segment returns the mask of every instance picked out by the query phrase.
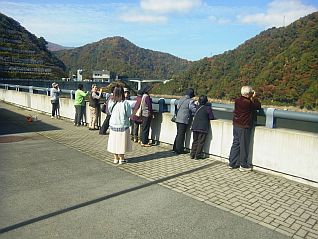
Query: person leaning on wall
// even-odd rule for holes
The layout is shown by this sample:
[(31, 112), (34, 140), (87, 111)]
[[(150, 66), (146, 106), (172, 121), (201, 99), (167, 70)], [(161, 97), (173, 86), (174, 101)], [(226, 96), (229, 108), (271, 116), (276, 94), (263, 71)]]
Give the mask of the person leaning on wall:
[(199, 98), (198, 102), (199, 104), (195, 107), (197, 108), (195, 114), (193, 118), (191, 129), (192, 131), (193, 139), (190, 156), (191, 159), (203, 159), (204, 157), (203, 152), (203, 148), (209, 131), (210, 125), (210, 120), (214, 120), (214, 116), (212, 110), (211, 105), (208, 101), (207, 96), (203, 95), (202, 94)]
[(179, 101), (177, 107), (176, 123), (177, 127), (177, 134), (174, 141), (173, 150), (176, 154), (183, 154), (186, 152), (184, 151), (185, 145), (185, 138), (186, 132), (194, 114), (196, 110), (196, 106), (194, 101), (192, 98), (195, 96), (193, 88), (189, 88), (186, 92), (185, 96), (182, 97)]
[(241, 95), (239, 98), (235, 99), (235, 103), (233, 115), (233, 142), (231, 148), (229, 159), (229, 168), (232, 169), (239, 168), (240, 171), (251, 171), (251, 165), (248, 164), (248, 158), (249, 146), (252, 128), (254, 123), (253, 118), (257, 110), (261, 108), (261, 104), (257, 97), (256, 93), (251, 86), (243, 86), (241, 89)]
[(76, 126), (80, 126), (83, 119), (85, 108), (85, 100), (86, 96), (90, 93), (87, 90), (86, 94), (83, 90), (84, 88), (83, 84), (79, 84), (78, 87), (78, 88), (75, 92), (75, 98), (74, 102), (75, 110), (75, 118), (74, 125)]
[(51, 118), (58, 118), (59, 116), (59, 114), (57, 113), (59, 109), (59, 99), (60, 89), (58, 84), (54, 82), (53, 84), (52, 82), (52, 88), (50, 90), (50, 98), (52, 106), (52, 109)]

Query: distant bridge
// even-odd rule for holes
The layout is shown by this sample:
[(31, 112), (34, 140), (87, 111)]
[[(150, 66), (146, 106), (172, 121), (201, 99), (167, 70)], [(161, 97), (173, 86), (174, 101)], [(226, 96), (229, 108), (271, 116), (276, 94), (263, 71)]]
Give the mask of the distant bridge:
[(145, 79), (143, 80), (139, 78), (127, 78), (123, 80), (126, 80), (124, 81), (136, 82), (138, 83), (137, 90), (140, 90), (142, 86), (142, 83), (161, 83), (165, 84), (173, 79), (167, 80), (145, 80)]

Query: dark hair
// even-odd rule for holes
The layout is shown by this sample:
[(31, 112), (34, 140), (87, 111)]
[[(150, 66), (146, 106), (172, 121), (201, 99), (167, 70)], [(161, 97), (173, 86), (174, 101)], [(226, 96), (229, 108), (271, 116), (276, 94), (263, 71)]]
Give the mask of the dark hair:
[(78, 89), (83, 90), (84, 87), (83, 84), (78, 84)]
[(199, 100), (198, 100), (200, 105), (205, 105), (208, 101), (207, 96), (203, 95), (202, 94), (199, 98)]
[(125, 99), (123, 87), (119, 85), (117, 85), (114, 87), (113, 94), (113, 99), (115, 102), (119, 102), (124, 100)]
[(142, 91), (142, 94), (148, 94), (152, 87), (148, 85), (144, 87)]
[(142, 94), (143, 96), (143, 90), (138, 90), (137, 95), (141, 96)]
[(193, 98), (195, 96), (194, 91), (194, 89), (192, 88), (190, 88), (186, 90), (186, 95), (187, 95), (191, 98)]

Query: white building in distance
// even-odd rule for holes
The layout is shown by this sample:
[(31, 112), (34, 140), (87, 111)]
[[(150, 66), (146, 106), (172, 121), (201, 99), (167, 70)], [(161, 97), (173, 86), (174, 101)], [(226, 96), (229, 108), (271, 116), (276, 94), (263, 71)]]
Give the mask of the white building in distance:
[(93, 75), (92, 77), (93, 81), (104, 82), (110, 82), (110, 71), (104, 70), (95, 70), (97, 71), (93, 71)]

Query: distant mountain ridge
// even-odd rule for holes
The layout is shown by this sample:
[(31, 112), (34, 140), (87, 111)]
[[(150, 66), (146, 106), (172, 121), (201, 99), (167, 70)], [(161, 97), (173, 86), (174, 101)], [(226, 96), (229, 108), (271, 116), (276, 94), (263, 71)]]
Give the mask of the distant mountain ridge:
[(93, 70), (107, 70), (114, 72), (122, 77), (149, 79), (168, 79), (181, 72), (188, 69), (191, 63), (187, 60), (181, 59), (170, 54), (150, 50), (141, 48), (135, 45), (123, 37), (114, 36), (80, 47), (69, 50), (64, 50), (53, 53), (62, 61), (63, 61), (69, 71), (76, 72), (76, 69), (83, 68), (83, 74), (84, 78), (90, 78), (91, 74)]
[(5, 78), (35, 79), (56, 79), (65, 76), (65, 66), (62, 61), (58, 60), (46, 47), (46, 40), (42, 37), (38, 38), (23, 27), (15, 20), (0, 13), (0, 77)]
[(61, 45), (50, 42), (47, 42), (46, 46), (48, 50), (52, 52), (59, 51), (63, 50), (74, 49), (74, 47), (69, 47), (61, 46)]
[(207, 94), (210, 98), (228, 99), (232, 99), (238, 96), (242, 85), (252, 85), (256, 90), (263, 101), (268, 103), (293, 105), (310, 109), (318, 109), (318, 11), (298, 20), (286, 27), (276, 28), (272, 28), (262, 32), (244, 43), (235, 49), (210, 58), (205, 58), (193, 63), (189, 70), (177, 76), (175, 80), (155, 88), (154, 92), (174, 95), (178, 94), (182, 94), (187, 87), (192, 87), (196, 90), (197, 94)]

